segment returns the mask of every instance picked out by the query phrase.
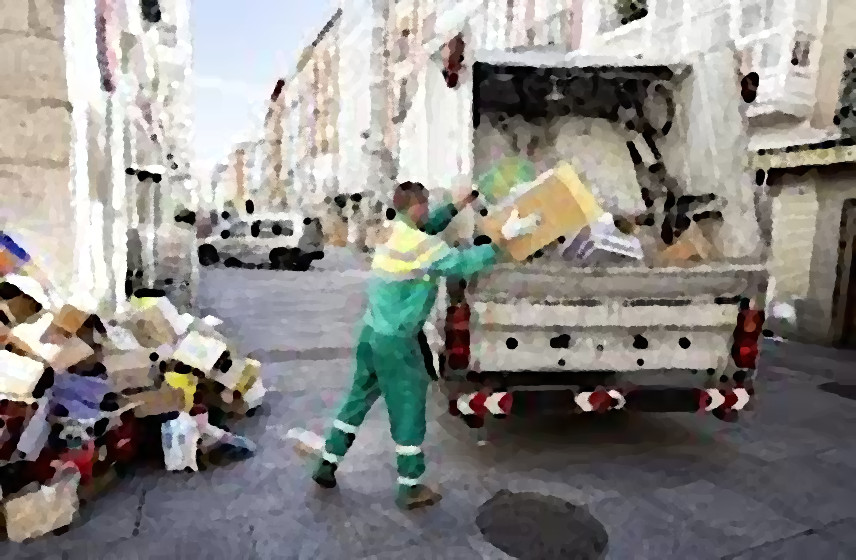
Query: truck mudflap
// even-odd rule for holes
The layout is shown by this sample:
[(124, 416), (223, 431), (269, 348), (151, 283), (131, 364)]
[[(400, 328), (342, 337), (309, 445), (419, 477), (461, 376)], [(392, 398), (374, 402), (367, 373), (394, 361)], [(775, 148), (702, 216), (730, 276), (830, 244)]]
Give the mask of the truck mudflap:
[[(568, 397), (563, 400), (570, 411), (602, 413), (617, 410), (633, 410), (643, 412), (676, 412), (709, 413), (722, 420), (730, 421), (736, 418), (736, 412), (743, 409), (750, 401), (752, 389), (736, 388), (727, 390), (671, 387), (636, 387), (631, 389), (604, 388), (593, 391), (550, 391)], [(482, 391), (466, 393), (449, 400), (449, 410), (452, 415), (465, 417), (470, 425), (478, 426), (486, 416), (501, 418), (508, 416), (520, 405), (526, 405), (531, 391), (516, 392), (512, 390), (492, 392)]]

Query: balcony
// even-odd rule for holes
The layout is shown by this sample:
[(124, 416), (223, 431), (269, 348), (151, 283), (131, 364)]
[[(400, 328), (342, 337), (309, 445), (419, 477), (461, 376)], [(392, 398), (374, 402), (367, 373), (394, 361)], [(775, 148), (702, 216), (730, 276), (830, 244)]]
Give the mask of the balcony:
[(786, 26), (738, 42), (738, 46), (742, 46), (747, 57), (747, 67), (758, 74), (760, 83), (758, 89), (757, 98), (747, 109), (747, 116), (752, 117), (764, 115), (783, 114), (799, 118), (806, 118), (810, 116), (816, 103), (816, 90), (821, 42), (811, 34)]

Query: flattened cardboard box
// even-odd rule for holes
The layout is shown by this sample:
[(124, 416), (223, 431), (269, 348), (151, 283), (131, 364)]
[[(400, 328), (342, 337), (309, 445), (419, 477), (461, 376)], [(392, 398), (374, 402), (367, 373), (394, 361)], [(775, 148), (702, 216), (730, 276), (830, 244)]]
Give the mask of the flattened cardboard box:
[(78, 488), (80, 481), (80, 475), (76, 473), (64, 476), (54, 483), (42, 486), (34, 491), (23, 493), (7, 499), (3, 505), (7, 536), (12, 542), (22, 542), (26, 539), (38, 537), (71, 524), (75, 519), (78, 509)]
[(554, 169), (543, 174), (530, 184), (521, 186), (513, 190), (509, 196), (490, 210), (490, 214), (483, 219), (482, 226), (485, 233), (495, 240), (502, 240), (502, 226), (516, 207), (521, 219), (533, 214), (539, 215), (540, 223), (535, 232), (502, 243), (513, 259), (522, 261), (553, 242), (560, 237), (575, 234), (601, 217), (604, 212), (589, 190), (585, 187), (574, 169), (568, 163), (561, 163)]
[(0, 394), (30, 399), (45, 372), (45, 366), (39, 361), (4, 350), (0, 354)]
[(9, 324), (13, 326), (16, 324), (24, 322), (36, 314), (43, 308), (36, 300), (23, 294), (7, 300), (0, 301), (0, 310), (6, 317)]
[(175, 350), (172, 357), (175, 360), (185, 364), (208, 375), (214, 367), (218, 360), (228, 349), (227, 344), (219, 338), (205, 336), (195, 331), (187, 334)]
[(125, 325), (134, 335), (139, 342), (147, 346), (174, 345), (179, 337), (186, 332), (188, 325), (171, 302), (165, 297), (148, 297), (144, 298), (132, 298), (132, 304), (135, 308)]
[(76, 334), (81, 329), (92, 314), (86, 311), (81, 310), (74, 306), (66, 303), (57, 313), (54, 319), (53, 323), (64, 331), (72, 335)]
[(716, 252), (712, 244), (708, 241), (699, 227), (696, 223), (692, 223), (686, 231), (670, 246), (664, 248), (654, 257), (655, 266), (690, 266), (709, 261), (716, 257)]
[(257, 361), (249, 359), (235, 361), (227, 373), (215, 372), (210, 377), (231, 391), (237, 391), (242, 394), (246, 393), (253, 385), (259, 377), (260, 373), (261, 364)]
[(77, 337), (67, 337), (53, 325), (54, 316), (50, 313), (45, 313), (35, 322), (18, 325), (11, 330), (7, 338), (9, 343), (30, 356), (46, 363), (56, 371), (65, 370), (93, 356), (95, 351), (88, 345)]
[(156, 362), (151, 359), (152, 355), (158, 353), (152, 349), (138, 349), (129, 351), (105, 355), (101, 361), (107, 372), (107, 376), (111, 386), (116, 392), (153, 387), (155, 383), (157, 371)]
[(184, 410), (185, 404), (184, 391), (174, 388), (164, 383), (160, 388), (148, 390), (124, 397), (121, 400), (123, 405), (129, 405), (133, 407), (135, 417), (141, 418), (174, 412)]

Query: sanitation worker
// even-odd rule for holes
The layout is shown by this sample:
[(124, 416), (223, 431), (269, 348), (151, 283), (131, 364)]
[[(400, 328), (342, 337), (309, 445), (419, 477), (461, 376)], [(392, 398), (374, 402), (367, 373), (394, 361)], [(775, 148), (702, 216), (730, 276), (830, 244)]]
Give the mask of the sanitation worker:
[[(353, 443), (356, 433), (375, 401), (383, 394), (387, 406), (392, 437), (395, 442), (398, 474), (397, 503), (401, 508), (410, 509), (436, 504), (442, 496), (422, 483), (425, 461), (422, 445), (426, 430), (426, 401), (429, 378), (418, 338), (436, 298), (439, 277), (467, 278), (493, 264), (498, 256), (498, 247), (492, 242), (461, 250), (449, 247), (435, 234), (447, 225), (458, 209), (472, 201), (476, 195), (472, 190), (455, 204), (445, 206), (429, 216), (427, 190), (419, 183), (405, 182), (396, 187), (393, 199), (395, 215), (389, 240), (376, 249), (372, 264), (373, 277), (368, 288), (367, 305), (357, 342), (352, 385), (326, 439), (312, 442), (310, 433), (293, 434), (298, 440), (296, 450), (301, 454), (317, 457), (311, 478), (323, 488), (335, 488), (337, 467)], [(519, 218), (515, 211), (502, 228), (503, 237), (511, 239), (528, 233), (537, 226), (537, 217)]]

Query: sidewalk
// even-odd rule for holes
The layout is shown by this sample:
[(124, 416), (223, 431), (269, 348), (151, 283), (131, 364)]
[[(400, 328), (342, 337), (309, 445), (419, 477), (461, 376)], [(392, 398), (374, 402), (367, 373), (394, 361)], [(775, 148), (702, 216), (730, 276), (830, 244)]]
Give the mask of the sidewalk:
[(761, 368), (782, 368), (824, 378), (845, 382), (853, 382), (853, 372), (856, 367), (856, 351), (828, 347), (789, 341), (776, 342), (766, 338), (762, 343)]

